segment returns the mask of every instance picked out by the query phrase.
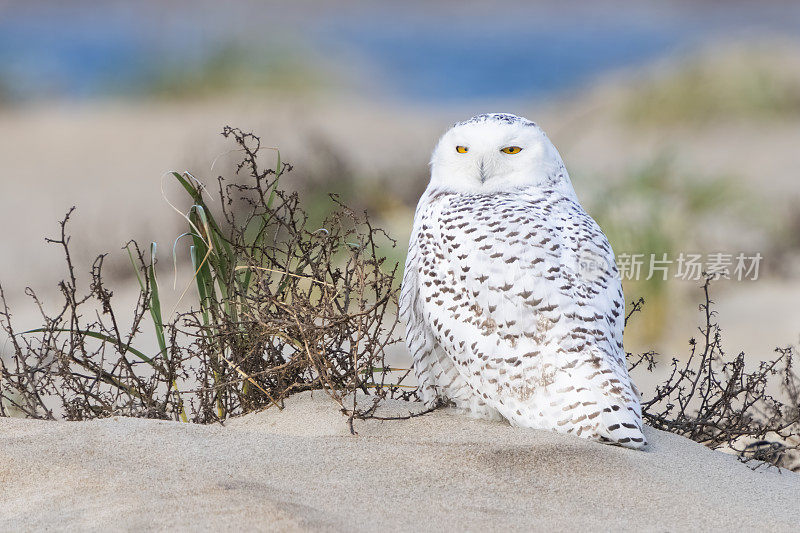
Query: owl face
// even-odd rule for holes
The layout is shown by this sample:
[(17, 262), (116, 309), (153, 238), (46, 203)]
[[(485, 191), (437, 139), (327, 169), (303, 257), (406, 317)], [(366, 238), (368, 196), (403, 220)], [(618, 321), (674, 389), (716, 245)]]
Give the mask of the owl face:
[(560, 155), (541, 129), (532, 121), (515, 115), (495, 113), (477, 116), (457, 124), (442, 136), (435, 149), (431, 161), (431, 183), (456, 192), (469, 193), (487, 193), (507, 191), (522, 187), (539, 185), (550, 187), (557, 186), (559, 180), (568, 181)]

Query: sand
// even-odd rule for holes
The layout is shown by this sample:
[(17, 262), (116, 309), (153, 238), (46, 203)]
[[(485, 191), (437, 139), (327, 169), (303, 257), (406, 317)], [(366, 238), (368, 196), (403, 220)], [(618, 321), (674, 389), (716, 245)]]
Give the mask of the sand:
[[(306, 393), (290, 398), (284, 411), (269, 410), (233, 420), (224, 425), (205, 426), (117, 417), (92, 422), (51, 422), (0, 418), (0, 530), (210, 530), (229, 529), (305, 531), (330, 530), (568, 530), (594, 528), (632, 530), (754, 530), (793, 531), (800, 522), (800, 476), (773, 468), (754, 471), (732, 456), (710, 450), (685, 438), (654, 430), (646, 431), (650, 445), (644, 453), (541, 431), (514, 428), (502, 423), (471, 419), (449, 410), (401, 421), (368, 421), (356, 423), (357, 436), (350, 435), (344, 418), (327, 395)], [(404, 414), (420, 405), (394, 401), (383, 413)]]

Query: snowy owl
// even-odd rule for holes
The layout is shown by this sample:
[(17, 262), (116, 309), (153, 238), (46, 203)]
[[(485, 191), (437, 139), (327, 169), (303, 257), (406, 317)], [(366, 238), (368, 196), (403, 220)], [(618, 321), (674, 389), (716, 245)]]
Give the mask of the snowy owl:
[(511, 114), (482, 114), (452, 127), (439, 141), (431, 159), (431, 180), (417, 206), (402, 286), (400, 313), (406, 323), (406, 343), (410, 351), (422, 398), (429, 406), (443, 399), (478, 417), (505, 419), (515, 426), (550, 430), (632, 448), (645, 447), (638, 391), (628, 375), (623, 347), (624, 299), (612, 249), (602, 230), (580, 205), (558, 151), (533, 121)]

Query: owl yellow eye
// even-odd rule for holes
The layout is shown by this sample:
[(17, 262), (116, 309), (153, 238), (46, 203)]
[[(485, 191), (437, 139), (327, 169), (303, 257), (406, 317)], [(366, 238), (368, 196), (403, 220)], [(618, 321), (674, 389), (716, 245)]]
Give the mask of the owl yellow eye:
[(522, 148), (517, 146), (510, 146), (502, 149), (500, 150), (504, 153), (509, 154), (517, 154), (521, 152)]
[(465, 146), (457, 146), (455, 150), (459, 153), (467, 153), (469, 149)]

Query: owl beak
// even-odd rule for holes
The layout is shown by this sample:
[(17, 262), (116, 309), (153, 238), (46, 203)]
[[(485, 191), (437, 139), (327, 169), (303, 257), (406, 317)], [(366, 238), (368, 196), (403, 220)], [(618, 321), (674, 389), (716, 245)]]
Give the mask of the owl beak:
[(488, 177), (488, 175), (485, 168), (485, 160), (481, 159), (479, 167), (479, 171), (481, 184), (485, 183), (485, 182)]

